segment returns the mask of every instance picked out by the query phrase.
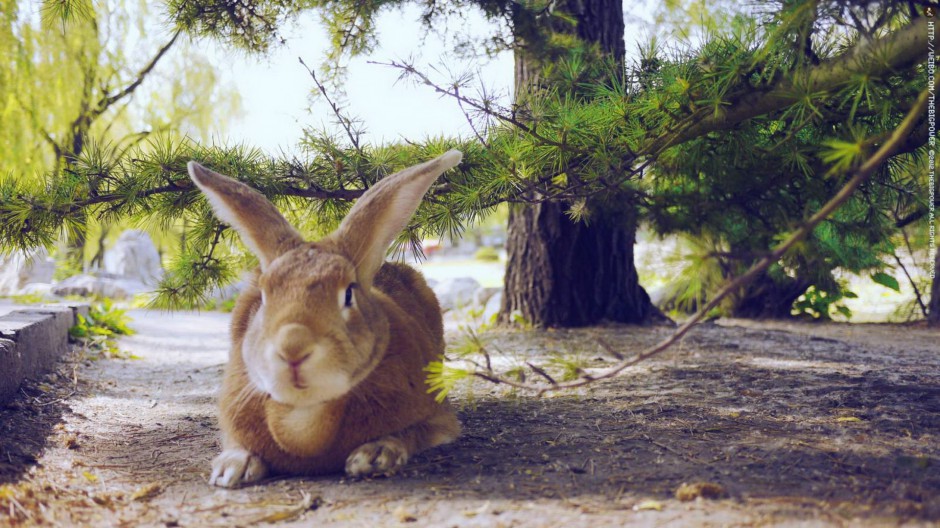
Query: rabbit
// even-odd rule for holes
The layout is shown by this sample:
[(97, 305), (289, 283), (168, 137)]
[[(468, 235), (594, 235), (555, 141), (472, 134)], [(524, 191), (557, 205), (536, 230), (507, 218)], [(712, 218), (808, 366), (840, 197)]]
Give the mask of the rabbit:
[(206, 196), (217, 217), (234, 228), (261, 264), (234, 307), (231, 330), (232, 345), (220, 395), (221, 453), (212, 461), (210, 485), (230, 488), (256, 482), (270, 475), (317, 475), (344, 471), (350, 477), (389, 476), (401, 468), (415, 453), (456, 440), (461, 426), (450, 404), (437, 402), (427, 389), (424, 370), (431, 361), (439, 360), (444, 350), (443, 323), (438, 301), (421, 274), (407, 265), (384, 262), (389, 246), (413, 215), (427, 190), (442, 173), (460, 163), (463, 153), (454, 149), (432, 160), (383, 178), (360, 197), (336, 230), (318, 242), (306, 242), (268, 200), (248, 186), (191, 161), (187, 166), (191, 179)]

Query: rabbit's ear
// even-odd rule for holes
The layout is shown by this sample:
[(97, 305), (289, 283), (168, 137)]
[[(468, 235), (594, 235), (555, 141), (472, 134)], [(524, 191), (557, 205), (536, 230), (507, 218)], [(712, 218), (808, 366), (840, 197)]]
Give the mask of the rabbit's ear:
[(463, 156), (460, 151), (452, 150), (430, 161), (406, 169), (384, 178), (368, 190), (357, 202), (331, 237), (355, 265), (359, 284), (370, 288), (373, 277), (383, 263), (390, 244), (406, 225), (417, 209), (424, 195), (432, 184), (442, 173), (458, 164)]
[(207, 197), (212, 208), (220, 220), (234, 228), (241, 236), (243, 242), (259, 259), (262, 269), (266, 268), (274, 259), (303, 242), (302, 237), (277, 210), (275, 206), (257, 191), (242, 183), (208, 169), (194, 161), (190, 161), (187, 169), (192, 180)]

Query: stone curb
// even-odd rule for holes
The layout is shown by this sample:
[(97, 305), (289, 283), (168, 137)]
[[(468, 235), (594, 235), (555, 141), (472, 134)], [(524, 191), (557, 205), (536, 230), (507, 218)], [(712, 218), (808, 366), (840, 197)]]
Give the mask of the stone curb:
[(68, 350), (69, 329), (77, 323), (77, 314), (88, 315), (88, 304), (55, 304), (14, 311), (0, 317), (0, 405), (5, 404), (15, 396), (21, 384), (25, 379), (37, 377), (50, 369)]

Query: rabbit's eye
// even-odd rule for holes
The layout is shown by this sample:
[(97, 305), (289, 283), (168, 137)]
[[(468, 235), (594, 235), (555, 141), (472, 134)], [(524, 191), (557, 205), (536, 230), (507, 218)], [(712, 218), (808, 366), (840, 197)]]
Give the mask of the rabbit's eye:
[(344, 307), (351, 307), (353, 300), (353, 290), (356, 286), (356, 284), (352, 282), (347, 288), (345, 292)]

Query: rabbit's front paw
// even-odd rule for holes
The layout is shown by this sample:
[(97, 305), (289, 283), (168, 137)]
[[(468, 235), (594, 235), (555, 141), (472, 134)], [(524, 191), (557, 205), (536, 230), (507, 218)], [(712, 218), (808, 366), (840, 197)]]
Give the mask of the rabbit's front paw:
[(408, 461), (408, 454), (407, 449), (400, 439), (387, 437), (382, 439), (362, 445), (351, 453), (347, 459), (345, 469), (348, 476), (355, 477), (378, 476), (382, 475), (387, 476), (392, 475)]
[(266, 475), (267, 469), (261, 459), (244, 449), (229, 449), (224, 451), (212, 461), (212, 471), (209, 481), (210, 485), (231, 488), (258, 481)]

